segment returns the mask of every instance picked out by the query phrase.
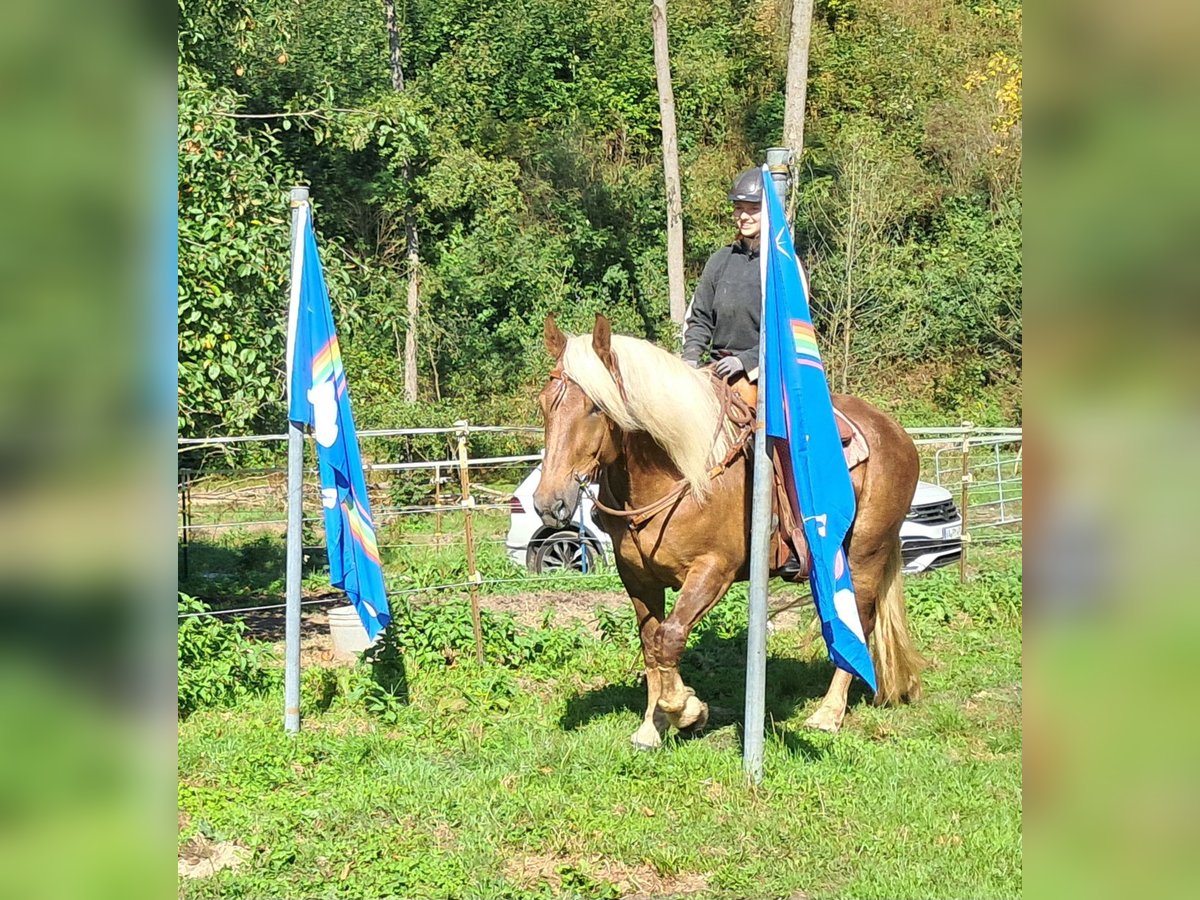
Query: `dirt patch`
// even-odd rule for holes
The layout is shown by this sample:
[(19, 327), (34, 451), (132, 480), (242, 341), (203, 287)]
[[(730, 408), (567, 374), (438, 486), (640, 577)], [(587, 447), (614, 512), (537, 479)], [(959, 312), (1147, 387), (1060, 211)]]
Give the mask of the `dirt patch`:
[[(329, 630), (327, 607), (303, 607), (301, 614), (301, 665), (305, 668), (312, 666), (331, 667), (347, 664), (334, 659), (332, 637)], [(247, 627), (247, 636), (253, 639), (274, 644), (280, 661), (283, 657), (285, 633), (285, 610), (274, 609), (246, 613), (242, 617)]]
[(190, 839), (180, 848), (178, 856), (178, 875), (182, 878), (206, 878), (226, 868), (236, 871), (252, 854), (249, 849), (234, 842), (211, 842), (201, 834)]
[(551, 886), (556, 892), (563, 888), (564, 880), (583, 877), (594, 881), (611, 883), (621, 894), (623, 900), (648, 900), (652, 898), (673, 897), (703, 892), (708, 888), (707, 875), (686, 872), (676, 875), (663, 875), (651, 866), (643, 864), (633, 866), (618, 862), (610, 862), (597, 857), (577, 859), (562, 855), (528, 855), (512, 858), (505, 867), (505, 875), (517, 885), (531, 889), (543, 884)]
[(552, 622), (558, 625), (572, 625), (578, 623), (593, 627), (597, 619), (596, 608), (624, 609), (629, 607), (630, 601), (625, 592), (609, 591), (571, 591), (551, 590), (547, 591), (528, 592), (499, 596), (480, 597), (481, 608), (498, 614), (511, 613), (519, 624), (529, 627), (539, 627), (548, 615), (553, 615)]

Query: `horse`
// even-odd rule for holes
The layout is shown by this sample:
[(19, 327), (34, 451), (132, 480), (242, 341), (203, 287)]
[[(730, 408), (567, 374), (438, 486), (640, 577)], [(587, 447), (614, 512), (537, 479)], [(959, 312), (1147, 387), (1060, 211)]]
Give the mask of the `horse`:
[[(680, 677), (679, 665), (690, 631), (735, 582), (749, 579), (751, 453), (736, 446), (736, 430), (713, 377), (644, 340), (613, 334), (608, 319), (598, 314), (591, 335), (565, 336), (550, 314), (544, 324), (544, 344), (556, 363), (538, 399), (544, 420), (545, 450), (540, 483), (534, 495), (535, 509), (547, 525), (565, 526), (572, 520), (584, 485), (594, 480), (598, 487), (597, 520), (612, 538), (616, 569), (635, 610), (645, 670), (647, 705), (641, 724), (630, 738), (636, 749), (657, 749), (672, 726), (684, 734), (700, 732), (708, 721), (708, 707)], [(918, 480), (919, 459), (911, 438), (894, 419), (862, 399), (835, 393), (832, 402), (860, 428), (870, 449), (868, 459), (850, 471), (858, 509), (845, 543), (863, 634), (870, 638), (878, 688), (874, 702), (887, 705), (920, 698), (922, 661), (909, 636), (904, 603), (899, 534)], [(838, 668), (820, 705), (804, 724), (823, 731), (837, 732), (843, 723), (852, 675)], [(669, 616), (664, 616), (667, 587), (679, 592)]]

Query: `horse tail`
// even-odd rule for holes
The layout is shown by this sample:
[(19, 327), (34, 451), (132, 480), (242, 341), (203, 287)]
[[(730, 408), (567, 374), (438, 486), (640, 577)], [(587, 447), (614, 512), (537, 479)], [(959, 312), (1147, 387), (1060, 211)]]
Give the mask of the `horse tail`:
[(875, 665), (878, 687), (875, 701), (877, 705), (894, 705), (904, 700), (914, 701), (920, 699), (921, 689), (920, 672), (925, 668), (926, 662), (914, 647), (908, 629), (903, 587), (901, 545), (897, 538), (886, 565), (880, 587), (874, 636)]

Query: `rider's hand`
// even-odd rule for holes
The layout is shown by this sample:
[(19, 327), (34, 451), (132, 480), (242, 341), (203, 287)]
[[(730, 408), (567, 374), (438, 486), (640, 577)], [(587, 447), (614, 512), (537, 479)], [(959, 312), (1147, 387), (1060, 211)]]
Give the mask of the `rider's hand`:
[(689, 366), (693, 368), (698, 368), (699, 364), (698, 360), (690, 359), (685, 359), (682, 360)]
[(732, 354), (717, 361), (715, 365), (715, 370), (718, 375), (726, 379), (730, 379), (745, 369), (744, 365), (740, 359)]

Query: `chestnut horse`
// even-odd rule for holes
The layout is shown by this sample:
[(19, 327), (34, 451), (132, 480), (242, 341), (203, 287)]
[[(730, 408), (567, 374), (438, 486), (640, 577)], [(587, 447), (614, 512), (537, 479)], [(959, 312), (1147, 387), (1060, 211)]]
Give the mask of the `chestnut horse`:
[[(617, 571), (634, 605), (645, 666), (648, 700), (643, 722), (630, 739), (640, 750), (658, 747), (669, 726), (685, 731), (699, 731), (707, 721), (708, 708), (682, 680), (678, 666), (690, 631), (736, 581), (748, 579), (751, 466), (748, 452), (737, 454), (718, 476), (710, 473), (728, 459), (733, 437), (711, 377), (643, 340), (612, 334), (608, 319), (598, 315), (592, 334), (569, 337), (561, 332), (550, 315), (545, 322), (545, 344), (557, 364), (539, 398), (545, 424), (545, 454), (541, 480), (534, 497), (535, 508), (547, 524), (563, 526), (572, 520), (584, 482), (597, 478), (601, 503), (614, 510), (645, 510), (635, 518), (599, 512), (596, 519), (612, 537)], [(911, 438), (891, 417), (858, 398), (834, 394), (834, 405), (859, 425), (867, 440), (871, 456), (851, 471), (858, 510), (846, 543), (863, 633), (873, 640), (879, 704), (919, 697), (922, 661), (909, 639), (903, 599), (899, 530), (909, 509), (919, 474), (918, 456)], [(832, 732), (841, 728), (852, 674), (837, 668), (824, 699), (805, 725)], [(664, 616), (666, 587), (680, 591), (669, 616)]]

